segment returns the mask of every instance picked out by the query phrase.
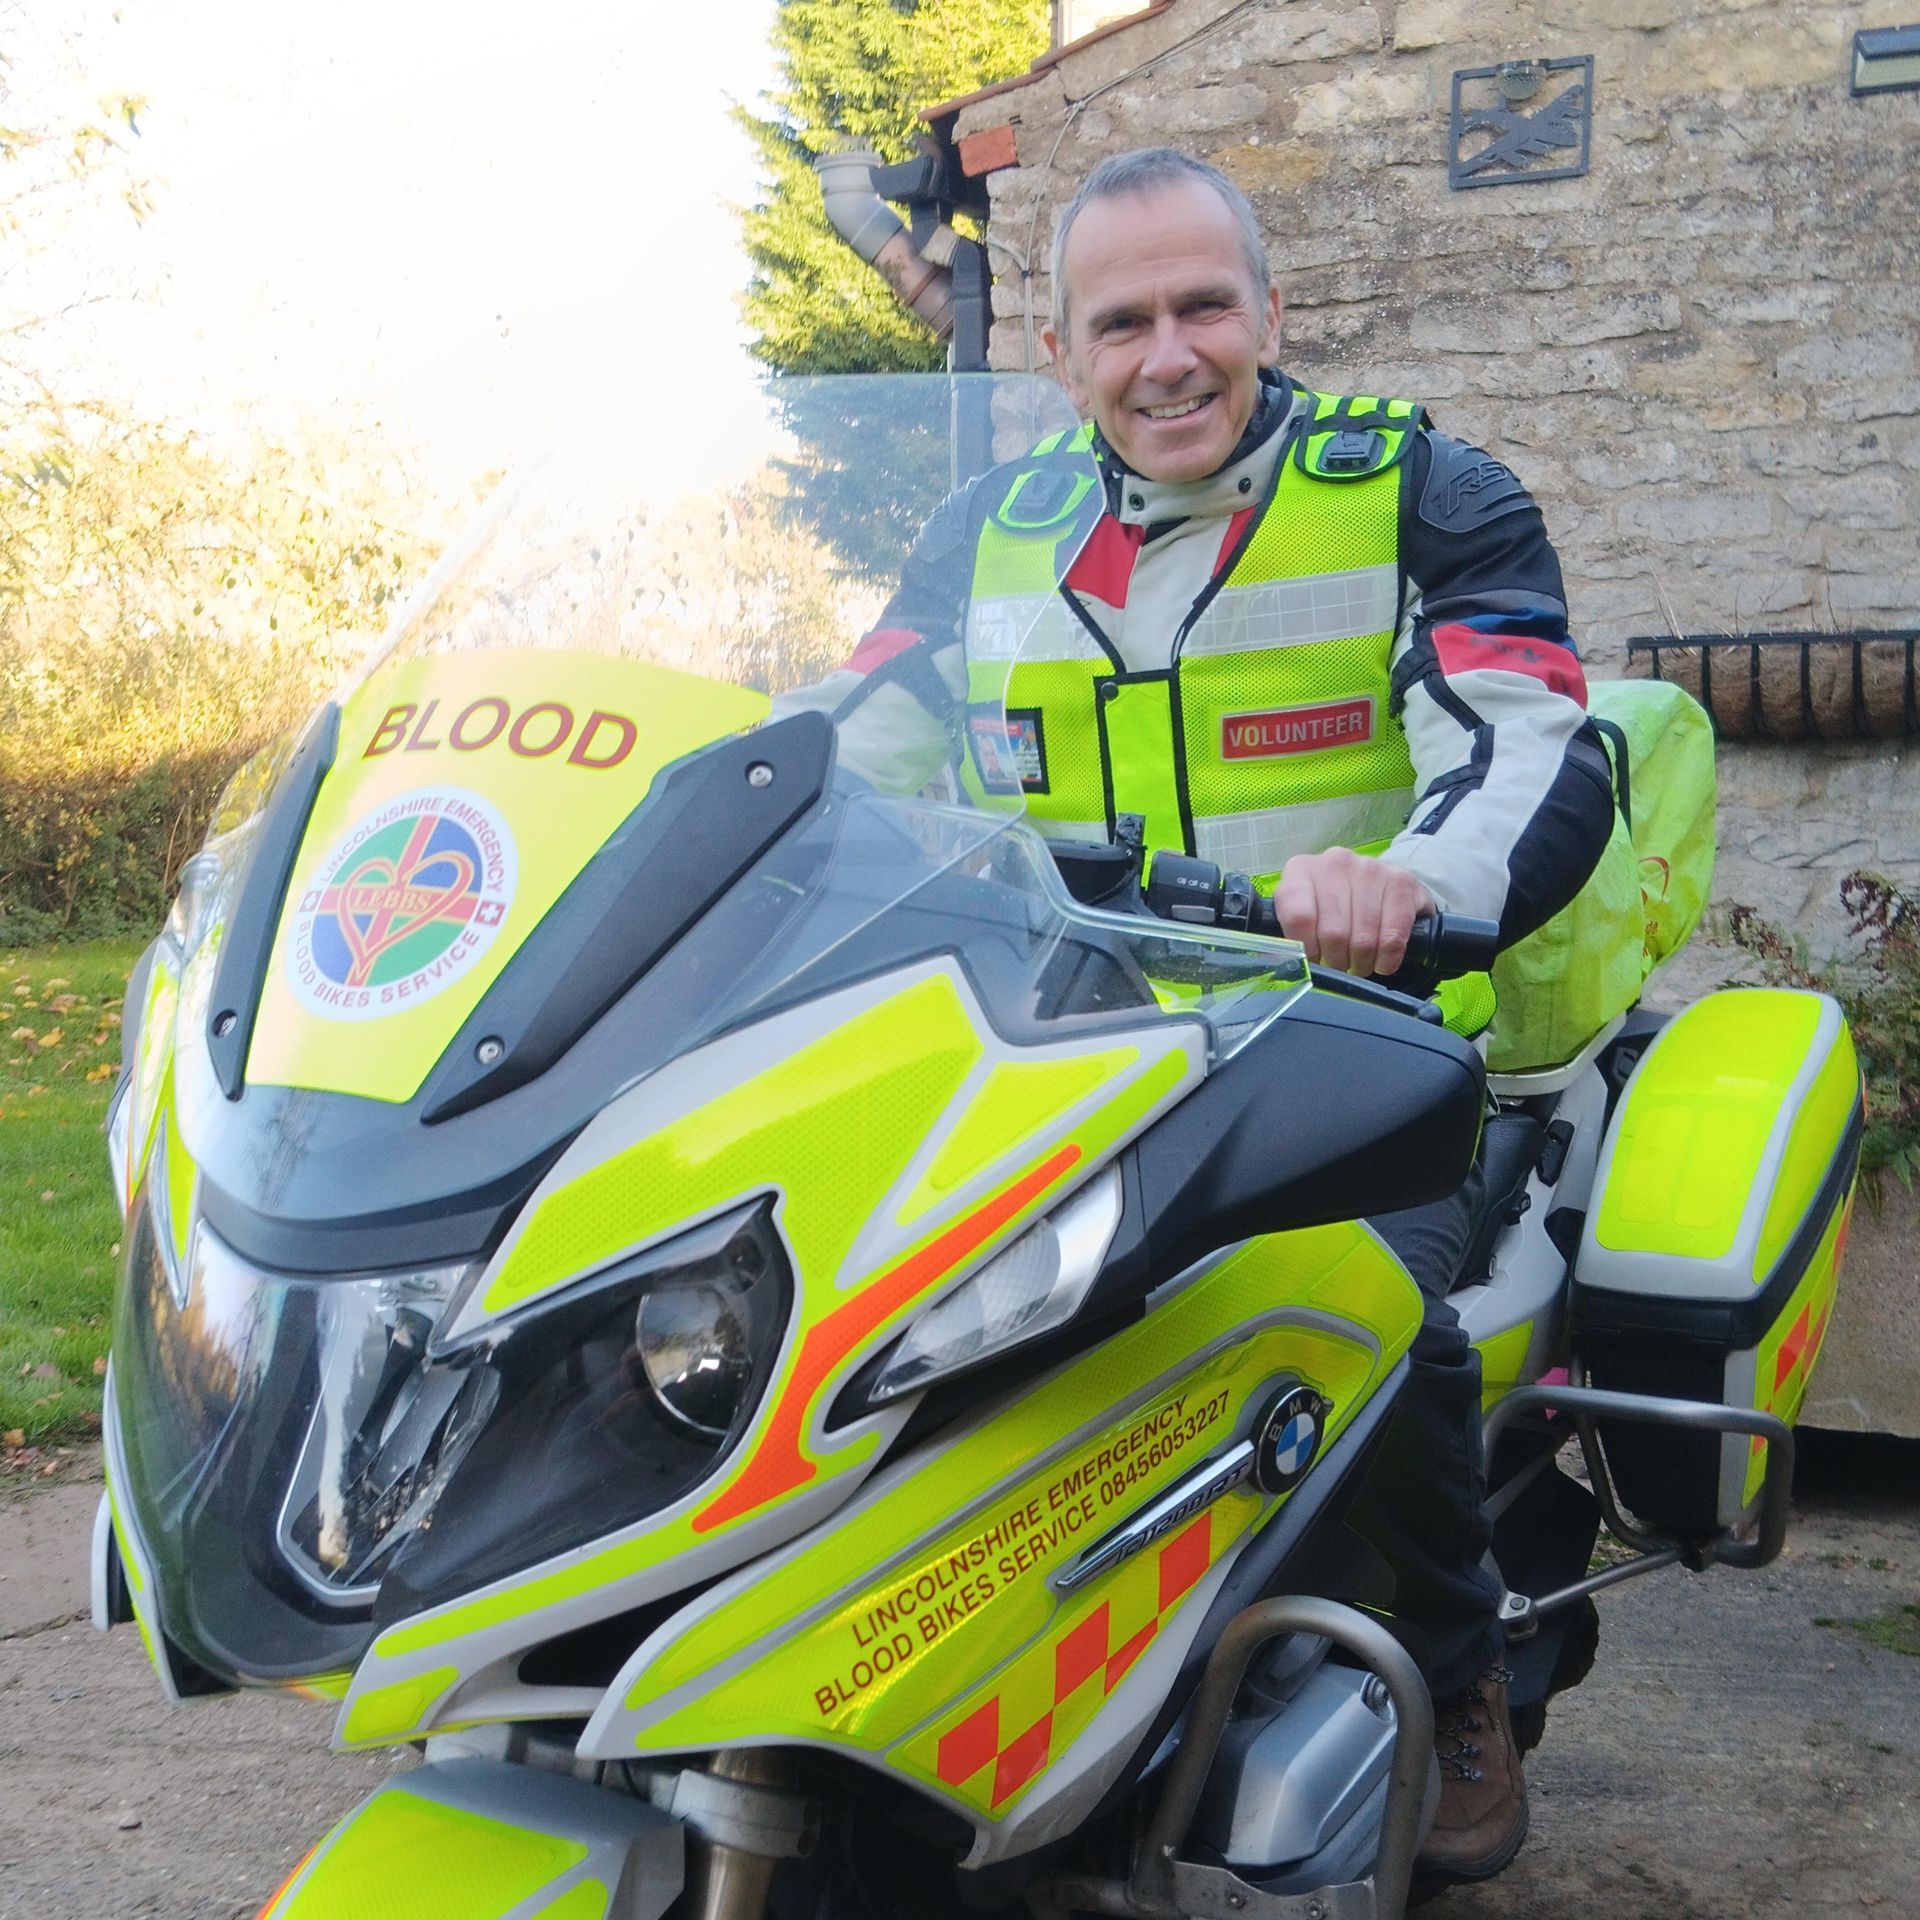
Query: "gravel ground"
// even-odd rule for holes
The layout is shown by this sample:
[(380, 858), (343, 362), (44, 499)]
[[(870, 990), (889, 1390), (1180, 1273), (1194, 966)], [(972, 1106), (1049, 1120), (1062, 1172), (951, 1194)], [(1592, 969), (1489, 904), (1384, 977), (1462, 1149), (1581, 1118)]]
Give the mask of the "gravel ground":
[[(1920, 1660), (1819, 1619), (1892, 1619), (1920, 1599), (1920, 1449), (1812, 1438), (1787, 1554), (1759, 1574), (1657, 1575), (1603, 1595), (1601, 1661), (1588, 1684), (1555, 1704), (1544, 1746), (1531, 1760), (1532, 1830), (1518, 1861), (1497, 1883), (1451, 1892), (1422, 1909), (1423, 1920), (1754, 1920), (1822, 1913), (1920, 1920)], [(81, 1454), (52, 1475), (0, 1479), (0, 1920), (247, 1920), (315, 1838), (407, 1756), (341, 1756), (328, 1753), (329, 1707), (249, 1695), (169, 1709), (130, 1629), (99, 1637), (87, 1626), (87, 1554), (98, 1466)]]

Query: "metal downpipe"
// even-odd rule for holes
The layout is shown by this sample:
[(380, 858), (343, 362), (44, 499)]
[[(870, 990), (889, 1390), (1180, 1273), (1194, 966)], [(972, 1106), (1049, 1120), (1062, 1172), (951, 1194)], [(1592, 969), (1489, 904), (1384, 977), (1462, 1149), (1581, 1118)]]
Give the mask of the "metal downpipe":
[(944, 341), (951, 336), (954, 323), (953, 279), (950, 270), (925, 258), (915, 247), (903, 222), (874, 189), (872, 171), (883, 163), (872, 149), (821, 154), (814, 161), (827, 217), (836, 232), (860, 258), (881, 273), (898, 298)]

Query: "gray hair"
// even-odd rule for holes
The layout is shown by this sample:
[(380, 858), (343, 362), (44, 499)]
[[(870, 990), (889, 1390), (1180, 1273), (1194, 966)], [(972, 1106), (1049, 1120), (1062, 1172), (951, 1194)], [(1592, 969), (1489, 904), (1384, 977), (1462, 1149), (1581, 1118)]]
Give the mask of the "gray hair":
[(1256, 298), (1264, 294), (1271, 281), (1267, 252), (1254, 209), (1244, 193), (1226, 175), (1213, 166), (1168, 147), (1134, 149), (1100, 161), (1054, 218), (1051, 260), (1051, 313), (1053, 328), (1063, 341), (1067, 340), (1069, 315), (1065, 258), (1069, 233), (1083, 209), (1097, 201), (1144, 195), (1169, 186), (1198, 180), (1216, 193), (1235, 218), (1243, 257)]

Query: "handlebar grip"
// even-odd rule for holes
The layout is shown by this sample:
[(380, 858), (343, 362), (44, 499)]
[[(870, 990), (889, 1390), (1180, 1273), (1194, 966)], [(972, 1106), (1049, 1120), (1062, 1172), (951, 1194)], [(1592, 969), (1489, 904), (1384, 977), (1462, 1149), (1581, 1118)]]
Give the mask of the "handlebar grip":
[(1384, 983), (1408, 991), (1426, 993), (1440, 981), (1492, 968), (1500, 947), (1498, 922), (1458, 914), (1436, 913), (1415, 919), (1402, 967)]

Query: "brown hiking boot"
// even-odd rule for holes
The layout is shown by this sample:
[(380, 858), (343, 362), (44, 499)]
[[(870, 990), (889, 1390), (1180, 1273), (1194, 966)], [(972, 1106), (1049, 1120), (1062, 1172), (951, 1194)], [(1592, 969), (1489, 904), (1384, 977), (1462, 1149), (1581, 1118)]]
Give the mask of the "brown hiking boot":
[(1524, 1777), (1509, 1718), (1507, 1670), (1497, 1665), (1487, 1668), (1466, 1691), (1436, 1705), (1435, 1744), (1441, 1775), (1441, 1794), (1433, 1826), (1416, 1865), (1424, 1873), (1459, 1880), (1480, 1880), (1498, 1873), (1510, 1863), (1527, 1835), (1528, 1813)]

